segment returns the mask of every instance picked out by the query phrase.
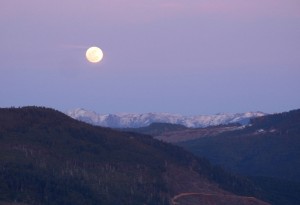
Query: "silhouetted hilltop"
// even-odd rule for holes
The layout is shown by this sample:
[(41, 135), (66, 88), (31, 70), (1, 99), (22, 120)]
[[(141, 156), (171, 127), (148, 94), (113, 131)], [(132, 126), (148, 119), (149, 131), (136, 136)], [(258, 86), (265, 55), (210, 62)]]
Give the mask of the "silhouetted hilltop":
[[(237, 196), (236, 194), (249, 196), (258, 195), (258, 190), (247, 180), (228, 173), (219, 168), (212, 167), (206, 160), (197, 158), (180, 148), (155, 140), (149, 136), (115, 131), (111, 129), (98, 127), (77, 121), (53, 109), (36, 107), (16, 108), (0, 109), (0, 203), (5, 204), (16, 202), (27, 204), (107, 204), (128, 204), (132, 205), (149, 204), (171, 204), (173, 200), (184, 200), (173, 196), (181, 194), (194, 192), (204, 194), (197, 197), (205, 204), (214, 204), (223, 197), (230, 198), (230, 204), (267, 204), (254, 198)], [(206, 195), (215, 196), (207, 199)]]

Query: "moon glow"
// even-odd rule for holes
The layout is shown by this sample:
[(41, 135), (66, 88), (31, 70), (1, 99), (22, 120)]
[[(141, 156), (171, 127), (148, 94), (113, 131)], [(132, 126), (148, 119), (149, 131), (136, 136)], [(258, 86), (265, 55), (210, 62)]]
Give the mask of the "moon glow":
[(103, 52), (100, 48), (96, 47), (90, 47), (86, 52), (86, 57), (88, 61), (92, 63), (96, 63), (100, 62), (103, 58)]

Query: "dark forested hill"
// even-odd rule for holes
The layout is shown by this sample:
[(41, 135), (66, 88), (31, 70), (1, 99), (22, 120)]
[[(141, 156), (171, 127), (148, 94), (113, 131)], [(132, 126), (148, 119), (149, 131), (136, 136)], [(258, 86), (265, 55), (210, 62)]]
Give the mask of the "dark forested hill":
[(219, 168), (212, 167), (206, 160), (198, 158), (178, 147), (155, 140), (148, 136), (131, 133), (118, 132), (107, 128), (96, 127), (74, 120), (59, 112), (48, 108), (25, 107), (19, 108), (0, 109), (0, 204), (12, 204), (12, 202), (20, 204), (70, 204), (74, 205), (91, 204), (128, 204), (132, 205), (149, 204), (173, 204), (180, 202), (187, 204), (217, 204), (222, 201), (222, 204), (267, 204), (250, 196), (260, 196), (259, 190), (249, 181), (226, 172)]
[(199, 156), (206, 157), (214, 164), (220, 165), (239, 174), (250, 176), (255, 184), (261, 187), (265, 191), (261, 191), (275, 204), (294, 204), (296, 205), (300, 203), (300, 199), (299, 195), (300, 191), (300, 109), (288, 112), (256, 118), (251, 121), (251, 125), (243, 129), (225, 132), (213, 136), (199, 137), (195, 140), (186, 141), (177, 143), (179, 145)]
[(243, 129), (221, 133), (218, 135), (211, 137), (205, 137), (190, 141), (180, 143), (180, 145), (191, 151), (197, 155), (206, 157), (212, 162), (245, 175), (257, 176), (274, 177), (285, 179), (294, 180), (300, 182), (300, 110), (296, 110), (288, 112), (256, 118), (251, 121), (251, 125)]

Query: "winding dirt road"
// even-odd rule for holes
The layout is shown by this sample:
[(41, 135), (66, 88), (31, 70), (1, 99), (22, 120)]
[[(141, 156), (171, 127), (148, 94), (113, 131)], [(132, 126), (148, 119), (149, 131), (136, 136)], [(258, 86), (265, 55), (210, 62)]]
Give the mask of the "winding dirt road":
[(230, 195), (217, 194), (199, 193), (195, 193), (189, 192), (187, 193), (181, 193), (177, 195), (174, 196), (171, 201), (172, 205), (178, 205), (180, 204), (177, 200), (184, 197), (198, 196), (207, 197), (214, 197), (231, 198), (247, 200), (254, 202), (258, 202), (255, 204), (260, 205), (268, 205), (270, 204), (260, 201), (257, 199), (253, 197), (240, 196)]

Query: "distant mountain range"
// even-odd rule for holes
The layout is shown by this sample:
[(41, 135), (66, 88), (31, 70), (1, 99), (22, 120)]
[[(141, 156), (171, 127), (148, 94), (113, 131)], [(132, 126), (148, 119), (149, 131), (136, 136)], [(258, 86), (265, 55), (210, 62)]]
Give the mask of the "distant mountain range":
[(190, 128), (195, 128), (213, 126), (224, 124), (238, 123), (243, 125), (248, 124), (250, 119), (257, 117), (265, 116), (267, 113), (257, 112), (251, 112), (232, 114), (225, 113), (212, 115), (206, 115), (186, 116), (174, 114), (164, 113), (155, 113), (133, 114), (100, 114), (80, 108), (68, 111), (66, 114), (75, 119), (92, 124), (106, 127), (119, 128), (133, 128), (144, 127), (149, 125), (153, 123), (167, 123), (183, 125)]

